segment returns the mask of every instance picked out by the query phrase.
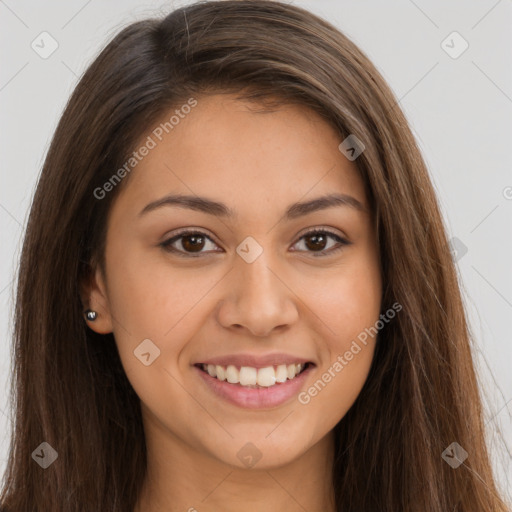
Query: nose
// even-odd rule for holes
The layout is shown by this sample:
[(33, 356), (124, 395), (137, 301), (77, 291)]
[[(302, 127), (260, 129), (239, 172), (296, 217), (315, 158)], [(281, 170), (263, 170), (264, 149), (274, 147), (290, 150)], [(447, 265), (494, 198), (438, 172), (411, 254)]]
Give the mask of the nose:
[(295, 323), (300, 315), (297, 306), (298, 297), (294, 294), (292, 283), (288, 283), (283, 271), (276, 263), (270, 262), (265, 250), (254, 262), (248, 263), (241, 258), (236, 259), (234, 268), (230, 275), (229, 281), (225, 283), (226, 291), (220, 302), (217, 312), (217, 320), (224, 327), (241, 331), (245, 329), (255, 336), (262, 337), (270, 336), (274, 330), (283, 330)]

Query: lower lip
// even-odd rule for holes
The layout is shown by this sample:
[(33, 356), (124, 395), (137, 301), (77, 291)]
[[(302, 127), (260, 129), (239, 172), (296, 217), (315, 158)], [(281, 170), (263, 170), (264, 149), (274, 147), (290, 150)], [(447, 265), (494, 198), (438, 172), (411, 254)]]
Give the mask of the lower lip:
[(195, 366), (195, 369), (206, 384), (216, 395), (241, 408), (254, 409), (272, 408), (277, 407), (285, 403), (293, 397), (298, 394), (304, 384), (305, 380), (313, 369), (315, 365), (309, 364), (305, 370), (293, 379), (287, 380), (283, 383), (279, 383), (269, 387), (255, 388), (244, 387), (239, 384), (231, 384), (226, 381), (220, 381), (219, 379), (212, 377), (206, 372)]

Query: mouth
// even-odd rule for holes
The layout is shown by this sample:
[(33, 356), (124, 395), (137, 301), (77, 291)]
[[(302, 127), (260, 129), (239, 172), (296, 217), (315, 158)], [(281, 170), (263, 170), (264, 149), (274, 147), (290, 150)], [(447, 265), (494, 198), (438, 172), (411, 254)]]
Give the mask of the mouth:
[(259, 367), (210, 364), (201, 363), (193, 365), (197, 375), (205, 388), (214, 397), (242, 409), (259, 410), (270, 410), (289, 404), (306, 386), (315, 369), (315, 363), (302, 361), (298, 363), (270, 365)]
[(314, 365), (311, 361), (304, 363), (298, 363), (274, 365), (258, 368), (249, 366), (223, 365), (219, 365), (199, 363), (195, 365), (198, 369), (207, 374), (212, 378), (222, 382), (224, 381), (228, 383), (239, 387), (252, 389), (269, 388), (282, 385), (297, 378)]

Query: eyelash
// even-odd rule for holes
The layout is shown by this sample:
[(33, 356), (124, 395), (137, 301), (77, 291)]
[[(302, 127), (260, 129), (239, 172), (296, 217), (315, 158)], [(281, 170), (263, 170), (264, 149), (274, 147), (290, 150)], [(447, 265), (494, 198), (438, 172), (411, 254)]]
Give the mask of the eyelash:
[[(179, 250), (173, 247), (172, 244), (179, 239), (188, 235), (200, 235), (215, 243), (207, 234), (201, 231), (188, 229), (182, 231), (173, 237), (159, 244), (165, 251), (179, 255), (180, 257), (191, 258), (195, 258), (199, 257), (203, 254), (209, 254), (204, 252), (196, 253), (191, 253)], [(352, 243), (329, 230), (322, 228), (316, 228), (302, 235), (296, 243), (303, 239), (303, 238), (317, 234), (325, 234), (335, 239), (340, 244), (338, 247), (320, 251), (304, 251), (313, 253), (313, 257), (322, 257), (330, 255), (337, 252)]]

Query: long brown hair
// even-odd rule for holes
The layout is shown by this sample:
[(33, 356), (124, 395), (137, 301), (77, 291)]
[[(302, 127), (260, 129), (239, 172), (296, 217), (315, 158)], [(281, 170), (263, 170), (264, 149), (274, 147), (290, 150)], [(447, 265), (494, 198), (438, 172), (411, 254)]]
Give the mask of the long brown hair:
[[(398, 301), (404, 309), (380, 332), (369, 376), (354, 405), (335, 427), (336, 443), (333, 472), (337, 510), (345, 512), (404, 511), (473, 512), (509, 510), (497, 490), (484, 437), (482, 401), (472, 358), (471, 337), (446, 232), (426, 166), (395, 96), (365, 54), (334, 26), (297, 6), (265, 0), (199, 2), (176, 10), (165, 17), (134, 22), (119, 32), (87, 69), (70, 98), (53, 137), (34, 196), (19, 265), (15, 311), (12, 391), (13, 431), (1, 499), (4, 512), (131, 511), (136, 503), (146, 471), (146, 452), (139, 400), (124, 373), (112, 334), (99, 335), (86, 327), (79, 286), (97, 265), (103, 265), (107, 214), (129, 176), (100, 200), (94, 194), (126, 161), (138, 141), (169, 109), (212, 92), (233, 93), (264, 108), (289, 102), (311, 107), (339, 132), (340, 142), (352, 133), (365, 144), (365, 151), (355, 160), (376, 216), (384, 287), (382, 312)], [(440, 456), (454, 440), (470, 454), (456, 470)], [(55, 462), (44, 470), (31, 455), (45, 441), (59, 454)]]

